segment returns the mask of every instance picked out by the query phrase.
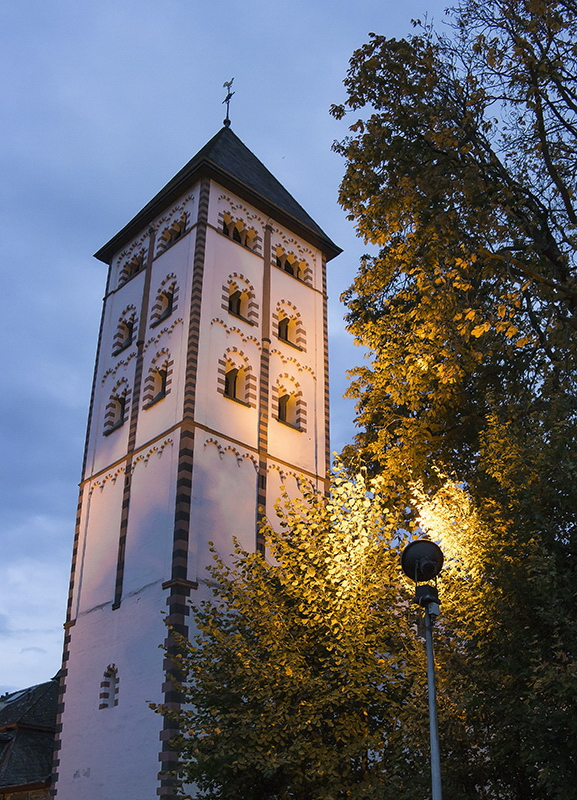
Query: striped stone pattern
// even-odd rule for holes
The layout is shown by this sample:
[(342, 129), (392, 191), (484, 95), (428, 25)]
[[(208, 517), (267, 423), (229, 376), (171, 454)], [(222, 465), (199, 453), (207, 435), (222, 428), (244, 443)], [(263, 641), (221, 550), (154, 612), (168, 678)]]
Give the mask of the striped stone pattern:
[[(228, 368), (233, 367), (238, 368), (242, 375), (237, 380), (237, 389), (238, 397), (233, 399), (239, 400), (256, 409), (257, 395), (257, 382), (252, 369), (242, 351), (234, 349), (227, 349), (224, 358), (218, 360), (217, 375), (217, 391), (224, 396), (225, 382), (225, 376)], [(239, 357), (236, 358), (228, 356), (231, 352)]]
[(126, 261), (120, 269), (119, 280), (119, 286), (125, 283), (137, 274), (144, 268), (146, 261), (146, 251), (143, 249), (140, 253), (136, 254)]
[(270, 359), (268, 342), (264, 341), (261, 353), (260, 374), (259, 428), (258, 434), (259, 460), (259, 469), (257, 489), (257, 517), (256, 550), (264, 554), (265, 550), (265, 541), (260, 529), (260, 524), (265, 517), (267, 497), (266, 492), (267, 470), (268, 432), (270, 377), (269, 367)]
[(229, 309), (229, 297), (237, 290), (248, 295), (246, 302), (246, 320), (256, 325), (258, 322), (259, 306), (256, 300), (254, 287), (241, 275), (237, 273), (232, 273), (228, 279), (228, 283), (222, 286), (222, 297), (221, 308), (228, 313)]
[(100, 684), (100, 690), (99, 698), (100, 700), (99, 709), (109, 708), (118, 705), (119, 680), (117, 670), (115, 665), (110, 665), (104, 674), (104, 679)]
[(200, 188), (198, 222), (196, 229), (196, 236), (191, 297), (189, 332), (187, 352), (185, 391), (183, 415), (185, 419), (194, 420), (194, 413), (198, 358), (198, 352), (201, 306), (202, 289), (204, 272), (204, 264), (210, 183), (204, 179), (201, 184)]
[(322, 285), (323, 307), (323, 343), (324, 387), (325, 445), (325, 473), (327, 480), (330, 473), (331, 463), (330, 432), (330, 409), (329, 386), (329, 364), (328, 341), (328, 303), (327, 286), (326, 263), (326, 257), (323, 253), (322, 258)]
[(150, 287), (152, 257), (155, 239), (154, 232), (150, 229), (149, 247), (147, 267), (141, 311), (137, 345), (137, 352), (133, 392), (130, 413), (128, 441), (120, 525), (114, 599), (112, 606), (113, 609), (119, 608), (121, 602), (125, 561), (126, 535), (128, 525), (132, 472), (132, 456), (136, 442), (136, 435), (142, 383), (144, 356), (144, 334), (146, 326), (147, 310)]
[[(62, 717), (65, 705), (64, 700), (66, 687), (67, 667), (67, 662), (69, 658), (71, 637), (70, 630), (74, 625), (74, 621), (69, 620), (64, 624), (65, 631), (63, 653), (63, 658), (60, 681), (60, 687), (55, 726), (55, 736), (53, 760), (52, 765), (51, 788), (50, 793), (52, 797), (56, 797), (57, 793), (56, 786), (59, 774), (58, 770), (60, 763), (59, 755), (62, 745), (61, 739), (62, 725)], [(75, 549), (78, 536), (75, 536)]]
[[(174, 360), (170, 358), (168, 351), (161, 351), (155, 358), (144, 383), (143, 396), (143, 407), (145, 408), (150, 405), (156, 394), (155, 389), (155, 381), (157, 370), (166, 370), (167, 375), (166, 380), (164, 396), (168, 395), (171, 390), (172, 379)], [(163, 355), (165, 356), (164, 360), (160, 357)]]
[(163, 229), (158, 239), (156, 254), (158, 256), (164, 252), (177, 241), (183, 237), (186, 232), (190, 216), (188, 212), (184, 212), (178, 219), (172, 221), (170, 225)]
[(302, 279), (303, 282), (312, 287), (313, 283), (313, 272), (310, 266), (307, 264), (303, 272)]
[[(167, 620), (174, 630), (184, 636), (188, 635), (187, 617), (188, 613), (187, 599), (197, 584), (187, 580), (193, 464), (195, 399), (197, 375), (200, 320), (210, 185), (209, 181), (203, 180), (200, 186), (198, 218), (194, 257), (183, 415), (184, 419), (179, 450), (171, 579), (164, 587), (170, 590), (167, 600), (168, 611)], [(164, 727), (160, 735), (162, 747), (159, 757), (161, 765), (157, 795), (164, 798), (173, 797), (177, 782), (175, 778), (164, 773), (175, 768), (178, 762), (177, 754), (170, 746), (169, 741), (178, 731), (173, 721), (165, 718)], [(179, 710), (182, 702), (182, 695), (174, 689), (171, 678), (174, 673), (174, 665), (169, 657), (165, 659), (166, 680), (163, 685), (164, 705), (173, 710)], [(164, 643), (168, 657), (175, 652), (174, 640), (169, 635)]]
[[(72, 617), (72, 607), (80, 533), (81, 517), (83, 502), (83, 488), (81, 487), (77, 506), (70, 580), (67, 604), (63, 653), (55, 730), (55, 740), (50, 793), (54, 798), (57, 792), (56, 785), (58, 779), (59, 753), (61, 747), (62, 715), (65, 704), (65, 699), (67, 670), (67, 662), (70, 656), (69, 648), (71, 637), (70, 631), (74, 624)], [(92, 385), (82, 466), (82, 476), (85, 477), (88, 455), (88, 448), (91, 432), (94, 407), (95, 390), (100, 360), (106, 304), (103, 302), (97, 345), (95, 366)], [(112, 276), (112, 270), (109, 265), (107, 281), (107, 295)]]
[[(230, 213), (222, 211), (218, 215), (218, 229), (223, 235), (227, 236), (237, 243), (254, 252), (260, 252), (262, 244), (262, 238), (256, 229), (246, 223), (246, 221), (237, 215), (234, 219)], [(240, 242), (233, 238), (234, 230), (235, 226), (241, 239)], [(225, 213), (230, 219), (229, 224), (225, 219)], [(247, 235), (249, 231), (254, 235), (251, 236)], [(225, 224), (228, 230), (228, 234), (225, 230)]]
[(283, 299), (278, 303), (276, 308), (272, 315), (273, 333), (278, 339), (278, 324), (280, 319), (288, 318), (289, 320), (294, 321), (295, 326), (294, 331), (294, 341), (290, 340), (290, 343), (295, 345), (300, 348), (303, 352), (306, 352), (306, 334), (300, 314), (294, 305), (290, 302)]
[(159, 318), (162, 312), (163, 303), (162, 299), (163, 295), (172, 295), (172, 309), (171, 314), (175, 312), (178, 306), (179, 288), (176, 280), (170, 281), (173, 276), (171, 275), (166, 278), (161, 285), (155, 300), (155, 302), (151, 309), (150, 322), (150, 327), (154, 327), (160, 322)]
[(118, 425), (118, 417), (119, 411), (118, 402), (121, 397), (125, 399), (124, 414), (126, 416), (127, 409), (130, 405), (131, 395), (131, 391), (127, 379), (122, 379), (114, 389), (108, 402), (105, 409), (104, 420), (104, 427), (103, 431), (104, 435), (111, 433)]
[(112, 354), (115, 355), (124, 350), (128, 345), (125, 344), (126, 325), (132, 323), (133, 339), (137, 328), (136, 308), (132, 305), (127, 307), (121, 316), (118, 322), (118, 327), (113, 340), (112, 350)]
[[(296, 391), (288, 393), (296, 397), (296, 423), (292, 426), (305, 433), (307, 428), (307, 405), (303, 398), (302, 391), (295, 381)], [(272, 387), (272, 413), (274, 417), (278, 418), (278, 398), (279, 400), (278, 384)], [(278, 377), (281, 384), (283, 378), (287, 378), (292, 381), (291, 376), (286, 373)], [(287, 387), (287, 392), (290, 388), (290, 383)]]

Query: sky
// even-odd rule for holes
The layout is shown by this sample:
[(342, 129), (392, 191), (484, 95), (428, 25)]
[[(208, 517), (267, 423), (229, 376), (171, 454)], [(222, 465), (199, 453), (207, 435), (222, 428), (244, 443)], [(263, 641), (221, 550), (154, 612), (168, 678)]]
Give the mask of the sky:
[(327, 113), (331, 104), (345, 100), (343, 81), (352, 52), (368, 40), (369, 31), (398, 38), (411, 34), (411, 20), (427, 16), (441, 27), (445, 2), (438, 0), (331, 0), (222, 0), (218, 4), (184, 0), (6, 0), (0, 5), (0, 67), (3, 77), (0, 137), (0, 227), (5, 308), (0, 318), (4, 372), (0, 414), (0, 694), (50, 679), (60, 667), (62, 635), (81, 461), (106, 267), (92, 257), (220, 129), (225, 112), (223, 83), (234, 77), (231, 128), (345, 252), (329, 264), (332, 448), (338, 451), (354, 434), (354, 403), (341, 397), (347, 387), (346, 369), (362, 362), (362, 354), (344, 328), (340, 293), (352, 283), (361, 254), (367, 251), (336, 201), (344, 160), (330, 149), (333, 141), (345, 137), (349, 121), (336, 121)]

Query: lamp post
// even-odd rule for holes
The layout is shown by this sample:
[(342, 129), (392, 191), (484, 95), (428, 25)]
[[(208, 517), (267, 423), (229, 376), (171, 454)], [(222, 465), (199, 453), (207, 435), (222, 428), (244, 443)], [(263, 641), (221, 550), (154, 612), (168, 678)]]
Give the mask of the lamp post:
[(426, 641), (430, 745), (432, 800), (442, 800), (442, 795), (436, 697), (436, 691), (432, 632), (434, 621), (440, 612), (437, 587), (429, 584), (418, 585), (436, 578), (442, 568), (444, 559), (442, 551), (434, 542), (427, 540), (417, 540), (410, 543), (403, 551), (401, 557), (401, 566), (405, 575), (415, 582), (416, 588), (414, 601), (425, 608), (425, 627)]

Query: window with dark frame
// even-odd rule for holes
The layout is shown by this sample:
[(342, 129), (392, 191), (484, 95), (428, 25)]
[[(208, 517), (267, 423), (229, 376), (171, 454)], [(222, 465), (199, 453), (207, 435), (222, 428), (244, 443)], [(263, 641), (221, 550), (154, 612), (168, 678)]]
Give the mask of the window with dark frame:
[(242, 295), (241, 291), (237, 289), (229, 295), (229, 301), (228, 306), (229, 312), (234, 314), (239, 317), (243, 315), (241, 314), (242, 302)]
[(157, 402), (162, 399), (166, 396), (167, 381), (167, 377), (168, 373), (166, 367), (156, 370), (155, 379), (155, 387), (157, 391), (155, 395), (149, 403), (152, 404)]
[(132, 344), (134, 335), (134, 327), (135, 323), (133, 319), (123, 321), (120, 326), (120, 330), (122, 338), (115, 350), (113, 356), (124, 350)]
[(290, 320), (286, 317), (279, 320), (278, 325), (278, 338), (287, 342), (290, 342), (289, 334), (289, 330)]
[(161, 303), (161, 310), (156, 322), (157, 323), (161, 322), (172, 314), (173, 306), (174, 294), (174, 290), (171, 288), (162, 293), (160, 297)]
[(278, 420), (287, 423), (289, 422), (288, 417), (289, 406), (290, 398), (290, 394), (285, 394), (280, 396), (278, 400)]
[(225, 378), (224, 395), (232, 399), (238, 399), (237, 394), (238, 387), (237, 384), (239, 374), (239, 370), (236, 368), (230, 368), (225, 374)]

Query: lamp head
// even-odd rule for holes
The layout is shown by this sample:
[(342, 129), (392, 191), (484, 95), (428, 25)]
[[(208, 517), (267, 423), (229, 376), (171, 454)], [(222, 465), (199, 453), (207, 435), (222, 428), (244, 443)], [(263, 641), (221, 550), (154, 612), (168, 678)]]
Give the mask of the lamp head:
[(401, 566), (406, 576), (417, 583), (430, 581), (439, 574), (442, 568), (444, 560), (443, 554), (439, 546), (430, 540), (422, 539), (411, 542), (403, 551), (401, 557)]

